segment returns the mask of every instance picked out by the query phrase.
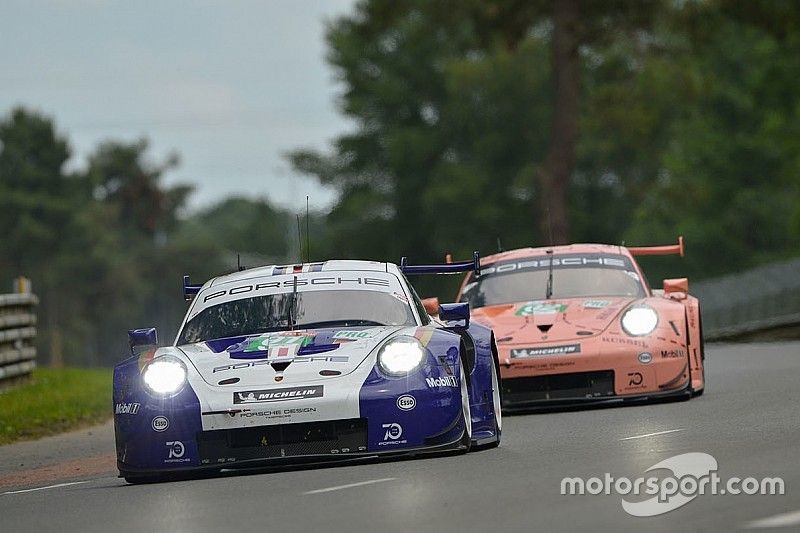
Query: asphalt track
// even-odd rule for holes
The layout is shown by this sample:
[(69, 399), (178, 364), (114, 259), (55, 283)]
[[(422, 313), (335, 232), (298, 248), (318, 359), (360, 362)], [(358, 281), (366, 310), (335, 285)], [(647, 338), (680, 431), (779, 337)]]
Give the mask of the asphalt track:
[[(99, 464), (98, 454), (113, 452), (109, 425), (65, 437), (0, 448), (0, 532), (25, 531), (292, 531), (315, 532), (348, 531), (536, 531), (540, 530), (647, 531), (690, 531), (735, 530), (756, 526), (782, 526), (787, 530), (800, 530), (800, 343), (717, 345), (709, 347), (707, 361), (708, 390), (704, 396), (686, 402), (525, 415), (505, 418), (502, 447), (465, 455), (220, 477), (150, 485), (127, 485), (101, 466), (80, 471), (74, 466), (81, 450)], [(560, 495), (560, 484), (563, 477), (642, 476), (649, 467), (666, 458), (686, 452), (705, 452), (717, 458), (720, 477), (783, 477), (785, 496), (703, 495), (670, 513), (648, 518), (631, 517), (622, 509), (620, 495)], [(61, 458), (70, 467), (51, 466)]]

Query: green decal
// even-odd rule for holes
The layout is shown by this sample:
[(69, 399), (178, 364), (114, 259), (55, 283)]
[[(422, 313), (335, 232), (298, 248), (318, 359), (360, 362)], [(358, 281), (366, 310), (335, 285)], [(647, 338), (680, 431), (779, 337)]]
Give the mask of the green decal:
[(265, 351), (271, 348), (283, 346), (291, 346), (296, 345), (300, 347), (306, 346), (312, 342), (314, 337), (305, 335), (293, 335), (271, 334), (256, 338), (250, 341), (244, 351), (246, 352)]
[(565, 312), (568, 307), (567, 304), (554, 303), (548, 302), (538, 301), (536, 302), (531, 302), (524, 305), (515, 313), (518, 316), (527, 316), (539, 314), (552, 314)]
[(607, 307), (612, 302), (603, 300), (588, 300), (584, 302), (584, 308), (591, 309), (601, 309)]

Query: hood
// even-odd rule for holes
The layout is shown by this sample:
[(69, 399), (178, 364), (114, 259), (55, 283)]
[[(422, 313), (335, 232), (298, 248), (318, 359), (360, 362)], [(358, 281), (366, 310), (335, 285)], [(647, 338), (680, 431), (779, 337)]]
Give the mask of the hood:
[(211, 385), (260, 386), (282, 384), (294, 384), (323, 381), (352, 373), (370, 354), (383, 341), (401, 328), (389, 326), (375, 327), (322, 329), (289, 331), (214, 340), (179, 347), (191, 362), (204, 381)]
[(550, 341), (584, 339), (598, 335), (608, 328), (617, 318), (636, 298), (612, 297), (600, 297), (596, 298), (571, 298), (533, 301), (511, 304), (505, 304), (474, 309), (471, 317), (493, 328), (497, 342), (501, 344), (525, 344), (536, 341)]

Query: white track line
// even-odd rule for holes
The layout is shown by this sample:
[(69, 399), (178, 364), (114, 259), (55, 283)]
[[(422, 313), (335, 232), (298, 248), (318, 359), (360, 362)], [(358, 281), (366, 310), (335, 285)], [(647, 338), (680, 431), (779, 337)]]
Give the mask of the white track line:
[(796, 525), (800, 525), (800, 510), (796, 511), (784, 513), (746, 523), (743, 527), (746, 529), (767, 528), (784, 527)]
[(683, 427), (682, 428), (674, 429), (657, 432), (640, 435), (633, 436), (627, 437), (620, 439), (620, 441), (624, 441), (637, 439), (667, 434), (677, 432), (684, 431)]
[(43, 487), (20, 490), (3, 492), (1, 495), (7, 495), (25, 493), (56, 488), (88, 483), (90, 481), (81, 481), (77, 482), (62, 483)]
[(340, 490), (357, 487), (379, 483), (391, 481), (395, 480), (397, 478), (384, 478), (380, 479), (377, 479), (354, 483), (343, 485), (308, 491), (302, 494), (308, 495), (324, 493)]

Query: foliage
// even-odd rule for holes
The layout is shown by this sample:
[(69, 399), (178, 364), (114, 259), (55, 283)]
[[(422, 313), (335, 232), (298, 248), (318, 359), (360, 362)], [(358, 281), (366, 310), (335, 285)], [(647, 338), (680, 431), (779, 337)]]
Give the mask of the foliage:
[(65, 368), (59, 369), (37, 368), (34, 372), (30, 383), (23, 383), (0, 394), (0, 445), (6, 444), (19, 440), (33, 439), (93, 424), (110, 418), (112, 413), (111, 382), (111, 371), (104, 369), (87, 369)]
[[(570, 241), (642, 244), (674, 242), (679, 232), (686, 236), (689, 253), (685, 260), (658, 259), (644, 262), (653, 278), (669, 275), (711, 276), (796, 252), (800, 215), (798, 158), (800, 10), (792, 3), (718, 1), (700, 2), (578, 2), (580, 110), (574, 169), (560, 180), (567, 187)], [(464, 258), (472, 249), (493, 252), (499, 237), (506, 248), (549, 243), (547, 212), (553, 207), (555, 241), (561, 239), (556, 206), (535, 180), (551, 154), (558, 108), (553, 90), (559, 64), (552, 60), (554, 33), (553, 2), (393, 2), (362, 0), (353, 13), (332, 23), (328, 31), (329, 57), (343, 84), (341, 111), (357, 122), (357, 130), (336, 139), (329, 154), (300, 149), (290, 156), (295, 167), (340, 190), (339, 199), (330, 212), (331, 249), (344, 256), (394, 259), (405, 254), (425, 261), (440, 259), (446, 250)], [(453, 285), (421, 281), (421, 292), (449, 292)]]
[(179, 163), (176, 155), (163, 162), (152, 162), (147, 155), (148, 143), (144, 139), (131, 142), (105, 141), (90, 155), (87, 170), (69, 175), (62, 169), (70, 153), (68, 140), (57, 133), (50, 118), (19, 108), (0, 122), (0, 169), (0, 280), (10, 288), (12, 278), (21, 274), (30, 277), (40, 298), (38, 343), (45, 360), (54, 364), (109, 365), (122, 358), (127, 350), (126, 329), (156, 325), (166, 342), (175, 333), (186, 307), (181, 294), (181, 277), (187, 273), (200, 282), (231, 268), (225, 253), (240, 246), (244, 251), (268, 251), (279, 262), (285, 258), (289, 214), (263, 200), (232, 199), (187, 218), (181, 215), (192, 188), (185, 185), (165, 186), (162, 177)]

